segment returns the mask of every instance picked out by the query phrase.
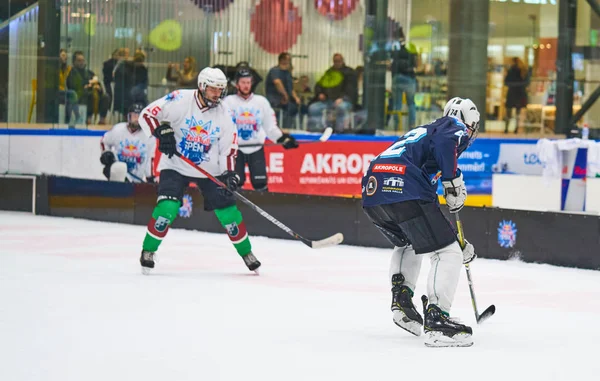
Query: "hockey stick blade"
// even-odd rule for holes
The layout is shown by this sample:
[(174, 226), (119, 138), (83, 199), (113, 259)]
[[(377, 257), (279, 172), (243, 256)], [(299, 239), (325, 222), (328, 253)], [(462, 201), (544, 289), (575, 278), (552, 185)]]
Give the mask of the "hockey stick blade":
[(477, 323), (480, 324), (484, 321), (489, 318), (494, 314), (496, 310), (495, 305), (491, 305), (480, 315), (478, 316)]
[(318, 249), (336, 245), (342, 243), (344, 238), (342, 233), (337, 233), (333, 235), (324, 239), (315, 241), (310, 241), (310, 247), (314, 249)]
[(324, 131), (320, 138), (318, 140), (321, 142), (325, 142), (330, 138), (333, 133), (333, 128), (331, 127), (327, 127)]

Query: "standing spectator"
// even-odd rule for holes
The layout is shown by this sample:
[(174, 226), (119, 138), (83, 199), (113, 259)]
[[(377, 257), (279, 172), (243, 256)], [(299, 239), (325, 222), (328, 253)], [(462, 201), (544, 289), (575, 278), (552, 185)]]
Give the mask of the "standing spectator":
[(113, 94), (112, 87), (111, 85), (114, 80), (113, 72), (119, 60), (119, 55), (122, 49), (115, 49), (112, 54), (110, 59), (103, 62), (103, 70), (102, 68), (103, 76), (103, 82), (106, 93), (111, 99), (112, 104)]
[(67, 63), (67, 51), (64, 49), (60, 49), (59, 54), (59, 63), (58, 76), (59, 80), (58, 85), (58, 104), (65, 104), (65, 123), (70, 124), (71, 113), (74, 111), (76, 120), (80, 118), (79, 109), (77, 102), (77, 94), (72, 90), (68, 90), (66, 86), (67, 79), (73, 67)]
[(133, 61), (124, 61), (118, 65), (115, 71), (115, 103), (114, 110), (124, 115), (133, 103), (140, 103), (147, 106), (148, 71), (144, 63), (145, 59), (145, 54), (140, 50), (134, 54)]
[(321, 130), (325, 127), (320, 122), (323, 116), (323, 112), (327, 110), (335, 110), (336, 119), (335, 128), (336, 132), (342, 132), (348, 127), (349, 119), (349, 114), (357, 103), (358, 93), (356, 73), (353, 69), (345, 65), (344, 59), (341, 54), (337, 53), (333, 57), (333, 66), (329, 68), (317, 83), (315, 87), (315, 102), (310, 105), (308, 109), (309, 119), (309, 130)]
[[(401, 28), (399, 37), (400, 48), (391, 52), (392, 63), (391, 67), (392, 79), (392, 87), (394, 107), (395, 112), (402, 110), (403, 95), (405, 95), (408, 108), (409, 108), (408, 125), (409, 130), (415, 127), (416, 121), (416, 108), (414, 99), (417, 85), (416, 78), (417, 57), (415, 53), (407, 49), (404, 33)], [(394, 115), (397, 119), (400, 116)]]
[[(278, 65), (270, 69), (267, 75), (265, 87), (267, 99), (277, 113), (277, 109), (282, 111), (281, 120), (279, 122), (279, 126), (289, 128), (293, 123), (293, 119), (298, 112), (298, 108), (300, 104), (300, 99), (295, 92), (293, 88), (293, 78), (291, 72), (291, 56), (288, 52), (279, 53), (278, 60)], [(278, 117), (281, 115), (277, 114)]]
[(526, 107), (528, 102), (527, 96), (528, 76), (528, 68), (521, 59), (517, 57), (513, 57), (511, 65), (504, 80), (504, 83), (508, 88), (505, 105), (506, 106), (505, 129), (504, 134), (508, 133), (509, 124), (512, 113), (512, 109), (515, 108), (516, 112), (515, 116), (516, 122), (514, 133), (518, 133), (520, 114), (521, 109)]
[(193, 89), (197, 89), (197, 81), (198, 73), (196, 69), (196, 61), (194, 57), (189, 56), (184, 59), (183, 66), (183, 70), (179, 70), (179, 64), (175, 64), (169, 63), (168, 65), (166, 77), (168, 81), (176, 82), (179, 89), (185, 89), (183, 88)]
[(105, 94), (97, 76), (90, 70), (86, 69), (86, 61), (82, 51), (76, 51), (73, 55), (73, 67), (68, 76), (66, 82), (66, 86), (68, 90), (72, 90), (77, 94), (78, 104), (85, 104), (87, 107), (87, 124), (91, 124), (91, 119), (94, 113), (94, 107), (97, 105), (100, 117), (99, 124), (105, 124), (108, 110), (109, 100), (108, 96)]

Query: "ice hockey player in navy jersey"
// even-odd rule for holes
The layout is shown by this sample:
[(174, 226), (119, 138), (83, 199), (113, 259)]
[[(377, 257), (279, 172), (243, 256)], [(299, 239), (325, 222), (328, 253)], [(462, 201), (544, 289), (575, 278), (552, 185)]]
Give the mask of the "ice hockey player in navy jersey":
[[(442, 213), (437, 196), (438, 180), (441, 180), (447, 205), (451, 213), (457, 213), (464, 205), (467, 195), (461, 172), (457, 167), (457, 159), (477, 137), (480, 114), (471, 99), (452, 98), (445, 106), (443, 116), (429, 124), (412, 129), (373, 160), (362, 180), (362, 193), (363, 209), (374, 224), (395, 247), (392, 256), (389, 275), (392, 288), (392, 308), (394, 322), (402, 328), (415, 335), (419, 336), (423, 327), (426, 346), (472, 346), (472, 329), (450, 318), (449, 313), (456, 289), (462, 263), (470, 263), (476, 256), (472, 245), (467, 242), (464, 249), (459, 245), (455, 229)], [(430, 304), (426, 307), (424, 320), (413, 304), (412, 298), (424, 255), (430, 258), (431, 268), (428, 278), (427, 294)]]

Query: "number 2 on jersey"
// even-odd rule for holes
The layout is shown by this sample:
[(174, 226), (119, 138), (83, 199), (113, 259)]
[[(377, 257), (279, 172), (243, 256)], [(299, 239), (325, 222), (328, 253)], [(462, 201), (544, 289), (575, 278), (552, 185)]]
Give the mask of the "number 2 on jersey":
[(405, 145), (419, 141), (421, 139), (427, 135), (427, 128), (423, 127), (419, 127), (412, 130), (407, 133), (402, 137), (403, 139), (395, 143), (391, 146), (385, 151), (380, 154), (380, 157), (384, 158), (391, 157), (397, 157), (402, 155), (406, 149)]

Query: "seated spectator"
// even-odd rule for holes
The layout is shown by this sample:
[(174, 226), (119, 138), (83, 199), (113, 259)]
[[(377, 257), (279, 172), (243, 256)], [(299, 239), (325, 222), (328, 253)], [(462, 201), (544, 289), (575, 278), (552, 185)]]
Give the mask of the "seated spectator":
[(309, 106), (308, 110), (309, 120), (308, 129), (312, 131), (322, 131), (325, 127), (322, 122), (324, 113), (329, 110), (335, 111), (335, 131), (339, 133), (349, 128), (350, 113), (357, 102), (358, 92), (356, 75), (353, 69), (345, 65), (344, 59), (342, 55), (338, 53), (333, 56), (333, 66), (329, 68), (317, 83), (315, 87), (315, 101)]
[(271, 105), (275, 110), (277, 117), (282, 120), (278, 120), (279, 126), (283, 128), (290, 128), (294, 127), (294, 118), (298, 112), (298, 108), (301, 103), (300, 99), (295, 92), (293, 88), (293, 80), (291, 72), (291, 55), (286, 52), (278, 54), (278, 65), (270, 69), (267, 75), (265, 86), (266, 96)]
[(183, 66), (183, 70), (179, 70), (179, 64), (175, 63), (176, 64), (170, 63), (168, 65), (166, 77), (168, 81), (176, 82), (178, 89), (196, 89), (198, 86), (197, 82), (198, 72), (196, 69), (196, 61), (194, 57), (189, 56), (184, 59)]
[(66, 82), (66, 86), (68, 90), (72, 90), (77, 94), (78, 104), (85, 104), (87, 107), (87, 124), (91, 124), (96, 105), (100, 116), (99, 124), (105, 124), (109, 103), (109, 98), (105, 93), (96, 75), (90, 70), (86, 69), (86, 61), (82, 51), (76, 51), (73, 55), (73, 67), (68, 76)]
[(115, 99), (114, 110), (124, 115), (131, 105), (138, 103), (143, 104), (144, 106), (148, 104), (147, 96), (148, 80), (148, 70), (144, 63), (145, 59), (145, 55), (140, 49), (134, 53), (133, 61), (125, 61), (117, 66), (114, 74), (115, 82)]
[(72, 90), (67, 90), (66, 83), (68, 77), (73, 67), (67, 63), (67, 51), (64, 49), (60, 49), (59, 54), (59, 69), (58, 76), (59, 80), (58, 85), (58, 104), (65, 104), (65, 118), (64, 123), (69, 125), (71, 120), (71, 115), (74, 111), (76, 120), (80, 118), (77, 100), (77, 94)]

